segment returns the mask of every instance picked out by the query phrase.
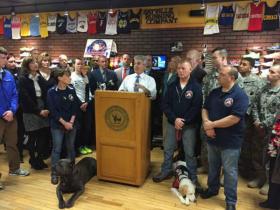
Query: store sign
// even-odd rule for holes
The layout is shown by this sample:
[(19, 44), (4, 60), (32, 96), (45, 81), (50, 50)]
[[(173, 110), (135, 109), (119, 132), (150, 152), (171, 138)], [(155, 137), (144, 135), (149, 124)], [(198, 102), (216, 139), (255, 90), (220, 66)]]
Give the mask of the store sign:
[(175, 23), (177, 22), (177, 18), (175, 14), (174, 13), (173, 8), (158, 8), (156, 9), (145, 9), (143, 12), (146, 24), (170, 24)]
[(195, 17), (191, 17), (189, 14), (190, 11), (195, 9), (199, 9), (201, 5), (199, 4), (190, 4), (186, 5), (182, 5), (154, 7), (149, 7), (143, 8), (143, 11), (141, 17), (141, 29), (155, 29), (172, 28), (195, 27), (203, 27), (205, 23), (204, 22), (204, 18), (203, 16)]
[(99, 55), (97, 56), (103, 55), (108, 58), (110, 57), (111, 52), (117, 53), (116, 44), (112, 39), (88, 39), (86, 45), (84, 53), (84, 57), (87, 58), (94, 57), (92, 56)]

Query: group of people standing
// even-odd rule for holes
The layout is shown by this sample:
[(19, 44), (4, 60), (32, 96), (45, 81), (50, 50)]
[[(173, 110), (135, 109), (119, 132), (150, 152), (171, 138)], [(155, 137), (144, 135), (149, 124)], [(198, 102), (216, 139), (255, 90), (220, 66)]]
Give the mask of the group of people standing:
[[(90, 154), (95, 147), (94, 94), (97, 89), (136, 92), (144, 92), (147, 97), (154, 99), (161, 95), (161, 106), (163, 114), (164, 160), (161, 167), (161, 171), (153, 177), (153, 182), (160, 182), (173, 176), (172, 166), (174, 152), (178, 146), (183, 150), (183, 159), (186, 163), (190, 179), (200, 190), (200, 185), (197, 178), (197, 156), (201, 156), (201, 164), (208, 172), (208, 189), (200, 191), (202, 199), (206, 199), (218, 194), (221, 184), (225, 186), (226, 210), (236, 210), (237, 195), (238, 169), (247, 171), (252, 170), (256, 179), (248, 183), (248, 187), (257, 187), (266, 186), (268, 193), (268, 200), (260, 204), (264, 208), (280, 209), (280, 205), (277, 196), (280, 192), (279, 171), (279, 152), (280, 68), (280, 64), (275, 63), (271, 68), (266, 81), (251, 73), (254, 62), (251, 58), (242, 58), (238, 70), (228, 64), (226, 49), (220, 48), (214, 49), (211, 54), (206, 54), (203, 68), (200, 51), (194, 50), (189, 50), (184, 58), (177, 56), (171, 58), (166, 72), (163, 77), (163, 87), (159, 89), (153, 76), (151, 56), (134, 56), (134, 69), (130, 65), (131, 61), (128, 53), (122, 56), (121, 67), (113, 71), (107, 68), (107, 59), (103, 56), (94, 56), (92, 60), (92, 69), (85, 65), (83, 59), (77, 57), (72, 68), (67, 63), (67, 55), (59, 55), (59, 66), (53, 70), (49, 69), (51, 61), (50, 55), (45, 52), (37, 56), (26, 57), (23, 61), (20, 71), (15, 71), (14, 56), (8, 54), (4, 48), (0, 47), (0, 116), (0, 136), (5, 142), (8, 155), (10, 175), (27, 176), (29, 172), (19, 167), (22, 156), (22, 145), (25, 132), (29, 137), (27, 145), (30, 156), (29, 162), (32, 168), (39, 170), (49, 167), (44, 161), (51, 153), (51, 182), (57, 185), (58, 179), (55, 169), (56, 164), (60, 158), (66, 154), (69, 159), (74, 162), (76, 154)], [(265, 171), (269, 166), (269, 174)]]
[[(95, 56), (92, 61), (92, 69), (88, 66), (86, 66), (84, 60), (80, 58), (75, 58), (73, 66), (69, 66), (67, 55), (60, 55), (58, 67), (50, 70), (51, 58), (47, 51), (40, 54), (36, 53), (34, 55), (24, 58), (20, 69), (16, 68), (14, 56), (2, 47), (0, 48), (1, 74), (1, 102), (0, 106), (1, 110), (1, 140), (3, 137), (9, 159), (10, 175), (28, 176), (29, 172), (19, 167), (20, 161), (23, 161), (23, 142), (29, 153), (29, 162), (32, 168), (36, 170), (41, 170), (49, 167), (44, 161), (51, 155), (51, 183), (58, 184), (58, 178), (56, 174), (55, 166), (59, 159), (66, 156), (73, 162), (78, 154), (90, 154), (95, 148), (94, 94), (96, 89), (118, 90), (123, 80), (129, 80), (129, 76), (135, 71), (130, 67), (130, 60), (129, 55), (124, 55), (122, 61), (122, 67), (115, 72), (107, 68), (107, 58), (103, 56)], [(120, 90), (131, 91), (143, 91), (154, 98), (156, 97), (155, 81), (151, 80), (153, 84), (150, 88), (144, 88), (151, 83), (143, 73), (146, 68), (145, 61), (145, 56), (136, 56), (134, 69), (139, 75), (137, 87), (127, 89), (124, 84)], [(29, 137), (26, 143), (25, 133)], [(1, 182), (1, 188), (5, 187)]]
[[(153, 182), (160, 182), (173, 176), (172, 164), (174, 159), (173, 154), (177, 147), (181, 147), (184, 153), (183, 159), (186, 163), (189, 177), (200, 192), (201, 198), (207, 199), (218, 194), (220, 186), (224, 186), (226, 199), (226, 210), (236, 210), (237, 194), (238, 171), (247, 175), (251, 172), (253, 180), (248, 183), (248, 187), (262, 187), (260, 192), (268, 195), (268, 200), (259, 204), (263, 208), (280, 209), (278, 196), (280, 192), (279, 171), (279, 153), (280, 149), (279, 138), (279, 126), (280, 94), (280, 63), (274, 62), (266, 79), (262, 79), (250, 72), (254, 65), (254, 60), (250, 58), (242, 58), (238, 69), (229, 65), (227, 59), (228, 55), (226, 49), (217, 48), (205, 56), (205, 68), (200, 67), (200, 56), (194, 56), (196, 51), (191, 50), (187, 53), (186, 57), (176, 64), (177, 68), (171, 68), (172, 60), (165, 76), (167, 80), (162, 102), (162, 109), (167, 119), (164, 134), (164, 160), (161, 167), (161, 171), (153, 177)], [(197, 179), (197, 171), (202, 168), (197, 168), (197, 160), (196, 156), (200, 156), (201, 164), (208, 173), (207, 189), (203, 191)], [(201, 149), (197, 154), (198, 137), (195, 133), (200, 129)]]

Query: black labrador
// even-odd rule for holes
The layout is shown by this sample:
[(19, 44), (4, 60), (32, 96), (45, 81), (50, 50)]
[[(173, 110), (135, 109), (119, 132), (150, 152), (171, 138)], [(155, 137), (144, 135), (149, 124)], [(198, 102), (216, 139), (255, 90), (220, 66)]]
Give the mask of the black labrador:
[[(60, 179), (59, 185), (57, 187), (56, 191), (59, 203), (59, 207), (60, 209), (73, 207), (75, 202), (79, 196), (83, 193), (85, 189), (85, 185), (92, 177), (96, 175), (97, 166), (96, 159), (90, 157), (86, 157), (81, 160), (75, 165), (68, 159), (62, 159), (57, 163), (56, 168), (57, 175)], [(63, 193), (73, 193), (69, 200), (65, 202), (63, 198)]]

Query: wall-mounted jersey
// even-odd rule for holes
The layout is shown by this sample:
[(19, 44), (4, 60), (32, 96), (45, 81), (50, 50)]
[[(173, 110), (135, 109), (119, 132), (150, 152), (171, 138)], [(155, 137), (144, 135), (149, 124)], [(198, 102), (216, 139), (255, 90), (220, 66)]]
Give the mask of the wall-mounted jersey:
[(89, 14), (88, 17), (88, 34), (92, 35), (97, 33), (97, 13), (93, 13), (95, 14)]
[(264, 2), (261, 2), (257, 4), (253, 3), (250, 3), (250, 9), (251, 7), (250, 13), (248, 29), (248, 31), (262, 31), (263, 14), (264, 10)]
[(219, 18), (219, 5), (207, 5), (205, 18), (204, 35), (209, 35), (219, 33), (218, 16)]
[(118, 17), (117, 32), (120, 33), (128, 33), (130, 32), (130, 28), (129, 19), (130, 13), (129, 11), (125, 12), (119, 11)]
[(235, 31), (239, 31), (248, 30), (249, 17), (250, 13), (250, 7), (248, 3), (245, 7), (242, 7), (238, 5), (236, 5), (236, 9), (234, 19), (233, 26), (233, 30)]
[(76, 17), (72, 18), (71, 19), (70, 15), (67, 16), (67, 20), (66, 29), (67, 33), (76, 33), (77, 31), (77, 21)]
[(3, 35), (4, 33), (4, 19), (3, 15), (0, 19), (0, 35)]
[(57, 15), (49, 15), (48, 18), (48, 27), (47, 28), (49, 32), (55, 32), (56, 30), (56, 25)]
[(21, 24), (20, 17), (18, 16), (13, 16), (12, 19), (11, 23), (12, 35), (12, 39), (21, 39), (20, 32)]
[(59, 13), (57, 16), (56, 25), (56, 29), (57, 33), (61, 34), (65, 34), (66, 33), (67, 17), (65, 16), (61, 16)]
[(83, 32), (83, 33), (88, 31), (88, 20), (86, 15), (79, 15), (77, 21), (78, 22), (77, 25), (77, 31), (79, 32)]
[(220, 14), (219, 21), (219, 25), (228, 26), (229, 26), (233, 25), (234, 13), (232, 4), (231, 6), (223, 6)]
[(30, 36), (30, 15), (21, 15), (21, 36), (23, 37)]
[(5, 16), (4, 25), (4, 35), (5, 37), (10, 39), (11, 38), (12, 38), (11, 23), (11, 19), (6, 17)]
[(44, 38), (48, 37), (48, 27), (47, 29), (48, 25), (48, 18), (47, 14), (40, 14), (40, 34), (42, 38)]
[(107, 19), (105, 34), (108, 35), (113, 35), (117, 34), (117, 30), (118, 16), (118, 11), (114, 11), (114, 13), (113, 14), (109, 14), (108, 12)]
[(265, 4), (265, 8), (263, 20), (263, 30), (267, 31), (270, 30), (277, 30), (275, 29), (279, 28), (279, 22), (278, 9), (280, 9), (279, 5), (280, 5), (278, 1), (275, 6), (271, 7), (270, 8), (266, 2)]
[(105, 33), (106, 27), (107, 13), (105, 12), (98, 12), (97, 20), (96, 29), (97, 29), (97, 33)]
[(30, 35), (33, 36), (40, 36), (40, 22), (39, 17), (37, 17), (33, 15), (32, 15), (30, 19)]
[(139, 13), (134, 13), (132, 9), (130, 11), (130, 17), (129, 21), (130, 29), (139, 29), (140, 27), (140, 21), (141, 21), (140, 17), (141, 13), (141, 9), (137, 12)]

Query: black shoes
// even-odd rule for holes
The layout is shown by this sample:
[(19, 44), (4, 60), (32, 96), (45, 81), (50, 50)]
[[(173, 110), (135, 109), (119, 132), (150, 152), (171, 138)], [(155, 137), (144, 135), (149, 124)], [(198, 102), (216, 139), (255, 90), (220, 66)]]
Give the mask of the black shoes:
[(164, 174), (161, 172), (156, 175), (152, 178), (154, 182), (158, 183), (163, 181), (164, 180), (169, 179), (173, 177), (173, 172), (172, 171), (168, 172), (170, 173)]
[(212, 197), (218, 195), (218, 192), (211, 192), (207, 190), (209, 189), (207, 189), (205, 190), (200, 193), (200, 197), (203, 199), (207, 199)]
[(236, 210), (236, 206), (232, 204), (227, 204), (226, 206), (226, 210)]
[(31, 168), (32, 168), (36, 170), (43, 170), (44, 168), (48, 168), (48, 165), (41, 159), (30, 159), (29, 162), (31, 166)]

